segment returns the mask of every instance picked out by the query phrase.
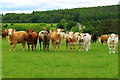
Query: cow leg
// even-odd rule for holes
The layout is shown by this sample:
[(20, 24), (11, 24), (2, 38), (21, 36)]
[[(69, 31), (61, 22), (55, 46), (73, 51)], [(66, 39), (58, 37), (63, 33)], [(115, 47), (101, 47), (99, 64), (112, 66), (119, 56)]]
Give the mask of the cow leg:
[(66, 41), (66, 51), (68, 51), (68, 43)]
[(28, 51), (30, 51), (30, 45), (28, 43)]
[(12, 50), (12, 44), (10, 44), (10, 53)]
[(14, 43), (14, 51), (16, 51), (16, 43)]
[(72, 52), (72, 44), (70, 44), (70, 52)]
[(112, 50), (110, 45), (108, 44), (109, 49), (109, 53), (111, 53), (111, 49)]
[(33, 52), (33, 43), (31, 47), (32, 49)]
[(86, 43), (86, 51), (88, 51), (89, 47), (88, 43), (87, 45)]
[(25, 46), (26, 42), (24, 42), (22, 43), (23, 51), (25, 51)]
[(115, 50), (116, 46), (117, 45), (113, 46), (112, 52), (115, 53)]
[(46, 49), (46, 44), (43, 44), (43, 48), (45, 52)]
[(56, 50), (56, 42), (53, 42), (53, 46), (55, 52)]
[(84, 46), (81, 47), (82, 51), (84, 51)]
[(81, 51), (81, 46), (79, 44), (79, 51)]
[(76, 48), (76, 42), (74, 45), (73, 43), (73, 48), (75, 52), (76, 50), (75, 46)]
[(47, 49), (49, 52), (49, 44), (47, 44)]
[(58, 51), (60, 51), (60, 45), (62, 44), (58, 44)]
[(35, 45), (35, 52), (36, 50), (36, 43)]
[(89, 50), (90, 48), (91, 43), (89, 41), (88, 48)]
[(39, 42), (40, 46), (40, 52), (41, 50), (41, 42)]
[(33, 51), (35, 51), (35, 44), (33, 44)]

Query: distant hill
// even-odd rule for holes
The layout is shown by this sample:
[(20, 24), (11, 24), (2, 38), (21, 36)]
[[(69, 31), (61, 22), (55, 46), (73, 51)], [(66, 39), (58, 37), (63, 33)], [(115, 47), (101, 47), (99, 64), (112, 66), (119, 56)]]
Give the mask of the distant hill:
[(62, 19), (66, 19), (68, 21), (72, 20), (78, 22), (83, 23), (91, 21), (94, 21), (108, 19), (116, 19), (118, 18), (118, 14), (120, 14), (120, 10), (119, 12), (118, 7), (120, 7), (120, 5), (112, 5), (110, 6), (102, 6), (94, 7), (84, 8), (86, 7), (82, 8), (66, 9), (53, 10), (51, 11), (34, 11), (30, 14), (24, 14), (26, 13), (20, 14), (12, 13), (8, 13), (4, 15), (2, 15), (3, 24), (4, 23), (57, 23)]

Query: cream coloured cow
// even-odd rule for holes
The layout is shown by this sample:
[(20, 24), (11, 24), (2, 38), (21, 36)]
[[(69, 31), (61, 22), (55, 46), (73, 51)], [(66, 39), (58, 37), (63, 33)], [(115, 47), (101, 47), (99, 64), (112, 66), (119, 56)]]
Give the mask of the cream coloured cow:
[(91, 42), (91, 38), (90, 34), (86, 33), (80, 33), (78, 38), (79, 46), (79, 51), (82, 51), (80, 50), (84, 51), (85, 48), (87, 52), (90, 48)]
[(116, 48), (118, 41), (118, 35), (117, 35), (113, 33), (110, 35), (109, 34), (108, 43), (109, 53), (115, 53)]

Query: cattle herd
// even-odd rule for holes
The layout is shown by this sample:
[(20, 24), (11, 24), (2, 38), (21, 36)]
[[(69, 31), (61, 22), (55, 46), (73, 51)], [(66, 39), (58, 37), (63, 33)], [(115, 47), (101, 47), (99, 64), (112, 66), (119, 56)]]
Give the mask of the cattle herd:
[(18, 43), (22, 43), (23, 51), (25, 50), (25, 46), (27, 41), (28, 49), (29, 52), (30, 48), (30, 44), (33, 51), (37, 50), (36, 49), (37, 42), (39, 41), (40, 47), (40, 51), (43, 44), (43, 48), (46, 52), (47, 49), (49, 52), (49, 46), (51, 41), (53, 46), (54, 51), (56, 51), (56, 47), (58, 46), (58, 51), (60, 51), (61, 43), (62, 45), (62, 40), (65, 40), (66, 42), (66, 51), (67, 51), (69, 47), (70, 51), (76, 51), (76, 44), (79, 44), (79, 51), (85, 51), (83, 50), (89, 51), (91, 43), (91, 41), (95, 43), (98, 38), (98, 41), (102, 43), (103, 45), (107, 43), (108, 44), (109, 52), (110, 53), (115, 53), (117, 42), (118, 44), (118, 35), (114, 34), (114, 33), (107, 35), (103, 35), (97, 38), (95, 35), (92, 35), (88, 33), (72, 32), (73, 31), (68, 32), (64, 32), (63, 33), (64, 29), (57, 29), (53, 31), (50, 30), (50, 31), (43, 30), (41, 31), (37, 34), (34, 30), (30, 29), (26, 31), (17, 31), (14, 29), (10, 28), (10, 29), (3, 30), (2, 33), (2, 37), (3, 39), (6, 38), (7, 32), (8, 34), (8, 41), (10, 45), (10, 51), (12, 51), (12, 45), (14, 45), (14, 52), (16, 49), (16, 44)]

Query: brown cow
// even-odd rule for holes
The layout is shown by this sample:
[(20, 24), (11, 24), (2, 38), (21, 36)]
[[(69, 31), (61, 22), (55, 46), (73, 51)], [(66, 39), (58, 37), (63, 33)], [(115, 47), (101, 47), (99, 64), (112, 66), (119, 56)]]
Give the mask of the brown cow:
[(16, 49), (16, 44), (18, 43), (22, 43), (23, 48), (23, 52), (25, 47), (26, 41), (26, 37), (27, 33), (24, 31), (17, 31), (14, 29), (9, 28), (11, 29), (7, 29), (4, 31), (8, 32), (8, 41), (10, 45), (10, 51), (12, 51), (12, 46), (14, 43), (14, 52)]
[(39, 39), (40, 49), (41, 51), (41, 43), (43, 43), (43, 47), (46, 52), (46, 49), (49, 50), (49, 46), (50, 38), (50, 34), (46, 31), (40, 31), (38, 37), (39, 35)]
[(72, 51), (74, 49), (75, 50), (77, 39), (77, 37), (75, 33), (73, 32), (68, 32), (66, 35), (66, 50), (68, 50), (68, 46), (70, 46), (70, 51)]
[(35, 30), (30, 29), (26, 31), (28, 32), (28, 33), (26, 37), (27, 42), (28, 46), (28, 52), (30, 49), (30, 45), (33, 45), (31, 47), (33, 52), (34, 51), (36, 50), (37, 40), (38, 36), (36, 32), (34, 32)]
[(4, 30), (2, 30), (2, 39), (5, 39), (7, 35), (7, 32)]
[(56, 45), (58, 45), (58, 50), (60, 50), (61, 40), (62, 40), (62, 36), (61, 32), (65, 30), (63, 29), (58, 29), (54, 30), (52, 33), (51, 31), (50, 37), (52, 41), (52, 46), (53, 44), (54, 51), (56, 51)]
[(104, 45), (106, 44), (108, 39), (108, 35), (102, 35), (102, 36), (98, 38), (100, 38), (100, 42)]

